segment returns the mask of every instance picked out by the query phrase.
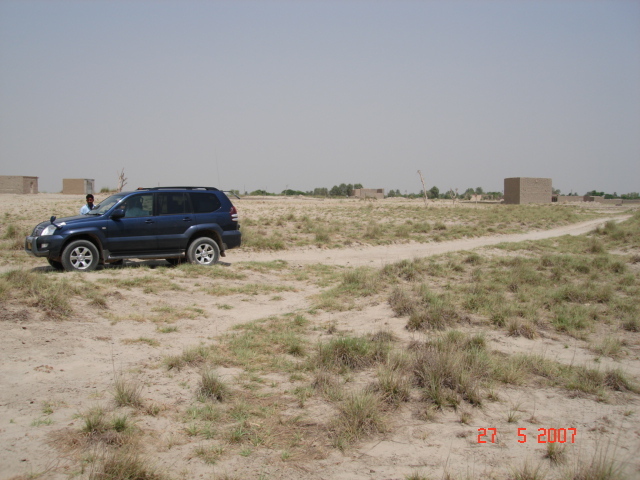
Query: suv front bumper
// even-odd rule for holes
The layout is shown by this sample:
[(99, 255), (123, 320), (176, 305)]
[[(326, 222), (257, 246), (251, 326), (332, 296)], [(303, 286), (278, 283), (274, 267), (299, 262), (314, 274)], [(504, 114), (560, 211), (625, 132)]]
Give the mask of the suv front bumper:
[(25, 239), (25, 251), (29, 254), (36, 257), (46, 257), (52, 259), (60, 258), (60, 252), (63, 241), (63, 237), (56, 235), (48, 235), (46, 236), (27, 236)]

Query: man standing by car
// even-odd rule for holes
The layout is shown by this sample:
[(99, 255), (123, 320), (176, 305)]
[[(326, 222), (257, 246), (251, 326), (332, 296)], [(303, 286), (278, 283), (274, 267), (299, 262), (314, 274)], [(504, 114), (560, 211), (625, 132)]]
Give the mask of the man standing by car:
[(91, 194), (87, 194), (86, 196), (86, 200), (87, 204), (82, 207), (81, 206), (80, 213), (81, 215), (85, 215), (89, 213), (94, 207), (94, 196)]

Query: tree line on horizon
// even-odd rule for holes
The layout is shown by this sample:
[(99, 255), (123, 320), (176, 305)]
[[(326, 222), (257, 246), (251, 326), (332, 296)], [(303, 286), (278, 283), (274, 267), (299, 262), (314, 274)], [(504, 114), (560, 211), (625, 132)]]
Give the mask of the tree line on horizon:
[[(286, 189), (278, 193), (259, 189), (249, 192), (245, 191), (243, 195), (262, 196), (302, 196), (325, 197), (346, 197), (353, 196), (354, 190), (364, 188), (361, 183), (351, 184), (342, 183), (331, 188), (322, 187), (318, 187), (308, 191), (304, 191), (292, 189)], [(463, 193), (459, 193), (450, 189), (443, 192), (436, 186), (434, 186), (426, 192), (428, 199), (450, 199), (457, 198), (463, 200), (468, 200), (472, 198), (476, 195), (481, 195), (483, 199), (490, 200), (501, 200), (504, 196), (503, 192), (485, 192), (482, 187), (471, 188), (467, 188)], [(593, 190), (585, 193), (584, 195), (597, 196), (601, 196), (607, 199), (623, 199), (627, 200), (640, 199), (640, 195), (637, 191), (619, 195), (615, 192), (612, 194), (601, 191)], [(400, 197), (412, 199), (424, 197), (423, 189), (416, 193), (411, 193), (406, 191), (403, 193), (398, 189), (391, 189), (384, 196), (389, 198)], [(562, 195), (560, 189), (552, 189), (553, 194)], [(575, 196), (582, 196), (577, 193), (573, 192), (566, 195)], [(239, 190), (230, 190), (235, 194), (240, 195)]]
[[(263, 189), (259, 189), (249, 192), (245, 192), (244, 195), (267, 196), (303, 196), (326, 197), (348, 197), (353, 196), (355, 190), (364, 188), (361, 183), (351, 184), (342, 183), (331, 188), (321, 187), (314, 188), (314, 190), (304, 191), (292, 189), (286, 189), (279, 193), (273, 192), (269, 192)], [(485, 192), (482, 187), (468, 188), (461, 195), (451, 190), (441, 193), (437, 186), (434, 186), (426, 192), (427, 198), (432, 199), (452, 199), (456, 197), (460, 199), (469, 199), (476, 195), (481, 195), (487, 199), (499, 199), (503, 197), (503, 192)], [(398, 189), (391, 189), (386, 193), (385, 197), (424, 198), (424, 191), (420, 190), (418, 193), (402, 192)], [(232, 190), (233, 193), (239, 194), (238, 190)]]

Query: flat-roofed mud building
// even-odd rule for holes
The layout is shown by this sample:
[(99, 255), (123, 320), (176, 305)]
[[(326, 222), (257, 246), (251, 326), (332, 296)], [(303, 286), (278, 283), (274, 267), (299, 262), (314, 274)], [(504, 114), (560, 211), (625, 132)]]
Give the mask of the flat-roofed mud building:
[(516, 177), (504, 179), (504, 204), (511, 204), (552, 203), (552, 178)]
[(63, 187), (62, 194), (95, 194), (95, 179), (63, 179)]
[(38, 194), (38, 177), (30, 176), (0, 176), (0, 193), (25, 194)]
[(353, 194), (354, 197), (362, 199), (384, 199), (384, 189), (367, 189), (361, 188), (363, 189), (354, 189)]

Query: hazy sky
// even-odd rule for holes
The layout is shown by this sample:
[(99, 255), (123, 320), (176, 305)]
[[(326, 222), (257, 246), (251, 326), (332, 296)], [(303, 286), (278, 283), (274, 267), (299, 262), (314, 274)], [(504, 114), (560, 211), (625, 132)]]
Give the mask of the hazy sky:
[(640, 191), (640, 0), (507, 1), (305, 0), (60, 1), (0, 0), (0, 174), (38, 176), (40, 191), (60, 192), (63, 178), (95, 178), (96, 188), (117, 186), (117, 173), (124, 168), (129, 187), (168, 185), (209, 185), (225, 189), (283, 191), (286, 187), (304, 191), (346, 183), (362, 183), (365, 187), (417, 192), (422, 188), (417, 171), (422, 170), (428, 189), (482, 187), (487, 191), (502, 191), (505, 176), (551, 177), (555, 188), (582, 193), (594, 189), (620, 193)]

